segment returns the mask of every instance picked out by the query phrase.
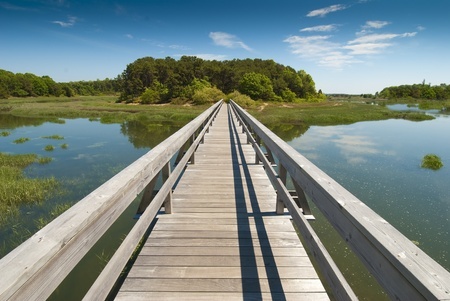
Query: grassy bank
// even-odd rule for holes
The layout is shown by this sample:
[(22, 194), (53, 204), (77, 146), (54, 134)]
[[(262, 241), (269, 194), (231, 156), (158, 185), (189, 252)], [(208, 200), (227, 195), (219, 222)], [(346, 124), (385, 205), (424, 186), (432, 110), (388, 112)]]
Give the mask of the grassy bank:
[(185, 124), (200, 114), (207, 106), (159, 105), (141, 105), (116, 103), (117, 96), (86, 96), (84, 97), (49, 97), (27, 98), (13, 98), (6, 100), (0, 100), (0, 113), (23, 117), (46, 118), (50, 119), (67, 118), (85, 118), (98, 119), (104, 123), (119, 123), (136, 119), (151, 123), (163, 123), (168, 122), (180, 124)]
[[(118, 123), (126, 121), (135, 120), (145, 123), (162, 124), (170, 122), (181, 126), (193, 119), (209, 106), (163, 105), (141, 105), (116, 103), (117, 96), (91, 96), (89, 97), (70, 97), (13, 98), (6, 100), (0, 100), (0, 112), (22, 117), (61, 118), (85, 118), (98, 119), (104, 123)], [(409, 112), (409, 113), (392, 111), (381, 105), (372, 105), (361, 102), (335, 101), (328, 101), (319, 103), (264, 103), (256, 102), (252, 107), (248, 108), (249, 112), (262, 122), (266, 124), (280, 124), (327, 125), (349, 124), (360, 121), (375, 120), (381, 120), (393, 118), (399, 118), (417, 121), (421, 120), (432, 119), (433, 117), (418, 113)]]
[(398, 118), (416, 121), (433, 119), (434, 117), (420, 113), (412, 112), (400, 112), (392, 111), (383, 106), (351, 102), (332, 102), (328, 101), (326, 102), (310, 104), (311, 103), (281, 105), (279, 104), (270, 104), (266, 103), (250, 108), (249, 111), (255, 118), (266, 124), (296, 124), (300, 125), (304, 124), (309, 125), (332, 125), (349, 124), (361, 121), (383, 120), (394, 118)]

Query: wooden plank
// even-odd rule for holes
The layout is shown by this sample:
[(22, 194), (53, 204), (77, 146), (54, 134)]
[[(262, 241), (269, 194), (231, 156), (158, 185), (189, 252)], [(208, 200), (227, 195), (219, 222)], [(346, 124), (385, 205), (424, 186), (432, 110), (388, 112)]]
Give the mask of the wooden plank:
[(151, 256), (139, 256), (135, 262), (135, 266), (142, 266), (146, 265), (151, 266), (173, 266), (177, 267), (181, 266), (186, 267), (244, 267), (253, 266), (256, 262), (256, 266), (261, 267), (271, 266), (282, 267), (311, 267), (311, 263), (308, 257), (304, 256), (300, 258), (288, 256), (282, 257), (271, 256), (266, 258), (262, 256), (211, 256), (213, 255), (205, 256), (194, 255), (188, 256), (168, 256), (170, 255), (155, 256), (149, 255)]
[(174, 213), (169, 215), (161, 212), (157, 217), (157, 222), (116, 298), (140, 298), (144, 296), (154, 296), (159, 300), (174, 298), (185, 300), (195, 296), (199, 300), (213, 296), (227, 294), (231, 297), (249, 301), (250, 293), (259, 301), (263, 295), (268, 299), (287, 299), (290, 293), (292, 298), (300, 296), (309, 299), (328, 300), (326, 293), (293, 227), (289, 215), (279, 215), (275, 213), (276, 194), (261, 165), (248, 165), (247, 162), (254, 162), (254, 154), (251, 145), (234, 145), (241, 140), (245, 140), (245, 136), (238, 137), (228, 126), (228, 116), (225, 108), (220, 112), (213, 126), (197, 150), (195, 164), (189, 165), (174, 191), (172, 200)]
[(219, 292), (247, 292), (285, 293), (292, 293), (296, 292), (311, 293), (324, 293), (323, 286), (319, 279), (280, 279), (280, 285), (271, 287), (269, 279), (256, 279), (252, 278), (234, 279), (215, 278), (201, 279), (196, 278), (162, 279), (132, 278), (127, 278), (122, 287), (121, 291), (126, 292), (144, 292), (148, 291), (159, 292), (208, 292), (212, 291)]
[(156, 300), (165, 301), (177, 301), (181, 300), (188, 301), (209, 301), (213, 300), (218, 301), (260, 301), (275, 300), (296, 301), (300, 300), (305, 301), (324, 301), (329, 299), (326, 293), (267, 293), (218, 292), (182, 292), (178, 293), (172, 292), (120, 292), (116, 298), (116, 300), (121, 301), (129, 300), (140, 301)]
[(157, 256), (167, 255), (180, 256), (194, 256), (192, 255), (204, 256), (263, 256), (263, 254), (271, 254), (277, 257), (300, 257), (307, 256), (305, 249), (301, 246), (291, 247), (280, 247), (258, 246), (245, 246), (225, 247), (223, 246), (219, 248), (215, 247), (202, 246), (198, 247), (186, 246), (175, 247), (167, 246), (144, 246), (140, 252), (140, 256), (150, 256), (148, 255)]

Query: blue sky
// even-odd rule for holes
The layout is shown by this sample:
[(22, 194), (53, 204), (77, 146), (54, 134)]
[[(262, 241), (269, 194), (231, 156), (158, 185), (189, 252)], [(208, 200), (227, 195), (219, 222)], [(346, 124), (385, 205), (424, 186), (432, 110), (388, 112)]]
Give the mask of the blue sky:
[(59, 82), (114, 78), (136, 59), (147, 56), (162, 58), (169, 56), (177, 59), (184, 55), (192, 55), (207, 59), (226, 60), (252, 58), (270, 59), (298, 70), (302, 69), (312, 75), (317, 87), (325, 93), (374, 93), (388, 86), (426, 82), (435, 85), (443, 83), (450, 84), (450, 0), (291, 0), (119, 0), (0, 0), (0, 68), (17, 73), (30, 72), (40, 76), (47, 75)]

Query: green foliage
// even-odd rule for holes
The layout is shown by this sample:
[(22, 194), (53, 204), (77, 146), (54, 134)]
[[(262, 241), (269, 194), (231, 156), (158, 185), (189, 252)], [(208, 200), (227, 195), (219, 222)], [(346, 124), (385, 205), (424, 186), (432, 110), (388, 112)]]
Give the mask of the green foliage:
[(0, 99), (6, 99), (12, 96), (17, 97), (62, 96), (72, 97), (76, 95), (91, 95), (114, 94), (118, 92), (120, 88), (120, 79), (110, 79), (91, 81), (84, 81), (65, 83), (56, 83), (53, 79), (48, 76), (44, 76), (40, 77), (30, 73), (19, 73), (15, 74), (11, 72), (0, 69)]
[(46, 145), (44, 148), (45, 151), (52, 151), (56, 148), (52, 145)]
[(20, 138), (19, 138), (13, 141), (13, 143), (17, 144), (21, 144), (26, 142), (30, 140), (30, 138), (22, 137)]
[(6, 131), (2, 131), (1, 133), (0, 131), (0, 136), (6, 137), (10, 135), (10, 132)]
[(227, 95), (228, 100), (229, 99), (231, 99), (235, 102), (240, 106), (246, 108), (251, 107), (255, 105), (255, 101), (248, 96), (249, 95), (242, 94), (238, 91), (233, 91), (233, 92)]
[(64, 149), (68, 149), (68, 145), (69, 144), (65, 143), (61, 145), (61, 148)]
[(59, 135), (53, 135), (49, 136), (44, 136), (41, 138), (47, 139), (62, 140), (64, 140), (64, 137)]
[[(196, 57), (183, 56), (178, 61), (168, 57), (164, 59), (155, 59), (151, 57), (141, 58), (128, 65), (121, 75), (117, 79), (121, 86), (120, 102), (133, 102), (140, 98), (147, 89), (151, 89), (152, 84), (156, 81), (167, 87), (168, 91), (164, 102), (169, 100), (173, 103), (182, 104), (193, 100), (195, 92), (207, 88), (215, 87), (225, 93), (230, 93), (237, 90), (250, 96), (255, 99), (259, 98), (265, 100), (282, 100), (282, 92), (288, 89), (294, 93), (296, 98), (306, 98), (309, 94), (313, 99), (317, 93), (311, 76), (302, 70), (297, 72), (293, 68), (284, 66), (276, 63), (272, 60), (251, 59), (224, 61), (206, 61)], [(250, 73), (257, 74), (258, 81), (255, 83), (256, 87), (252, 88), (250, 82), (242, 83), (243, 77)]]
[(41, 164), (46, 164), (50, 163), (53, 159), (52, 157), (39, 157), (38, 159), (38, 163)]
[(243, 75), (242, 79), (239, 82), (238, 91), (249, 96), (254, 100), (272, 100), (275, 96), (270, 78), (260, 73), (251, 72)]
[(405, 85), (386, 87), (377, 95), (381, 98), (392, 99), (413, 99), (442, 100), (446, 100), (450, 99), (450, 85), (444, 84), (433, 86), (430, 84), (425, 84), (425, 80), (421, 84)]
[(193, 96), (193, 100), (194, 104), (198, 105), (207, 104), (211, 104), (225, 97), (224, 93), (218, 89), (214, 87), (206, 87), (204, 88), (196, 91)]
[(165, 99), (169, 91), (167, 87), (160, 83), (159, 81), (155, 80), (150, 87), (145, 89), (144, 93), (140, 97), (142, 105), (143, 104), (155, 104), (160, 102)]
[(35, 154), (15, 155), (0, 153), (0, 224), (5, 224), (10, 217), (18, 213), (19, 206), (23, 204), (30, 204), (42, 202), (57, 186), (57, 182), (54, 178), (42, 179), (32, 179), (28, 178), (23, 175), (22, 169), (36, 161), (37, 157)]
[(434, 154), (426, 154), (422, 160), (421, 166), (422, 168), (426, 168), (434, 170), (438, 170), (443, 167), (443, 163), (440, 157)]

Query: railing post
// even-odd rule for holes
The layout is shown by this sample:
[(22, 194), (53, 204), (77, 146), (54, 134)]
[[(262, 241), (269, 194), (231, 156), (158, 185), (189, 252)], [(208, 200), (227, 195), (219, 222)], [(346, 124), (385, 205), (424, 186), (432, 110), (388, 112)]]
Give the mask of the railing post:
[[(284, 214), (284, 211), (285, 205), (283, 201), (280, 197), (278, 190), (277, 192), (276, 209), (276, 213), (279, 214)], [(281, 164), (279, 164), (279, 177), (283, 184), (286, 185), (287, 175), (287, 171), (285, 167)]]
[[(166, 214), (171, 214), (172, 212), (172, 189), (171, 189), (166, 197), (163, 204), (164, 208)], [(170, 176), (171, 172), (170, 161), (163, 167), (162, 172), (162, 177), (164, 183)]]
[(302, 208), (304, 216), (305, 215), (311, 215), (311, 210), (310, 208), (303, 189), (302, 189), (294, 179), (292, 179), (297, 195), (297, 199), (298, 201), (297, 205), (301, 208)]
[[(190, 163), (191, 164), (195, 164), (195, 151), (194, 151), (191, 156), (189, 161)], [(191, 140), (191, 145), (193, 145), (195, 141), (196, 137), (195, 138), (195, 133), (191, 136), (190, 140), (191, 138), (190, 142)]]
[(137, 210), (135, 218), (138, 218), (145, 210), (149, 205), (154, 197), (153, 194), (156, 183), (160, 173), (157, 173), (146, 187), (145, 187), (141, 201)]
[[(256, 143), (256, 147), (260, 147), (261, 143), (261, 139), (257, 134), (256, 136), (256, 140), (255, 138)], [(259, 164), (261, 162), (256, 152), (255, 154), (255, 164)]]

